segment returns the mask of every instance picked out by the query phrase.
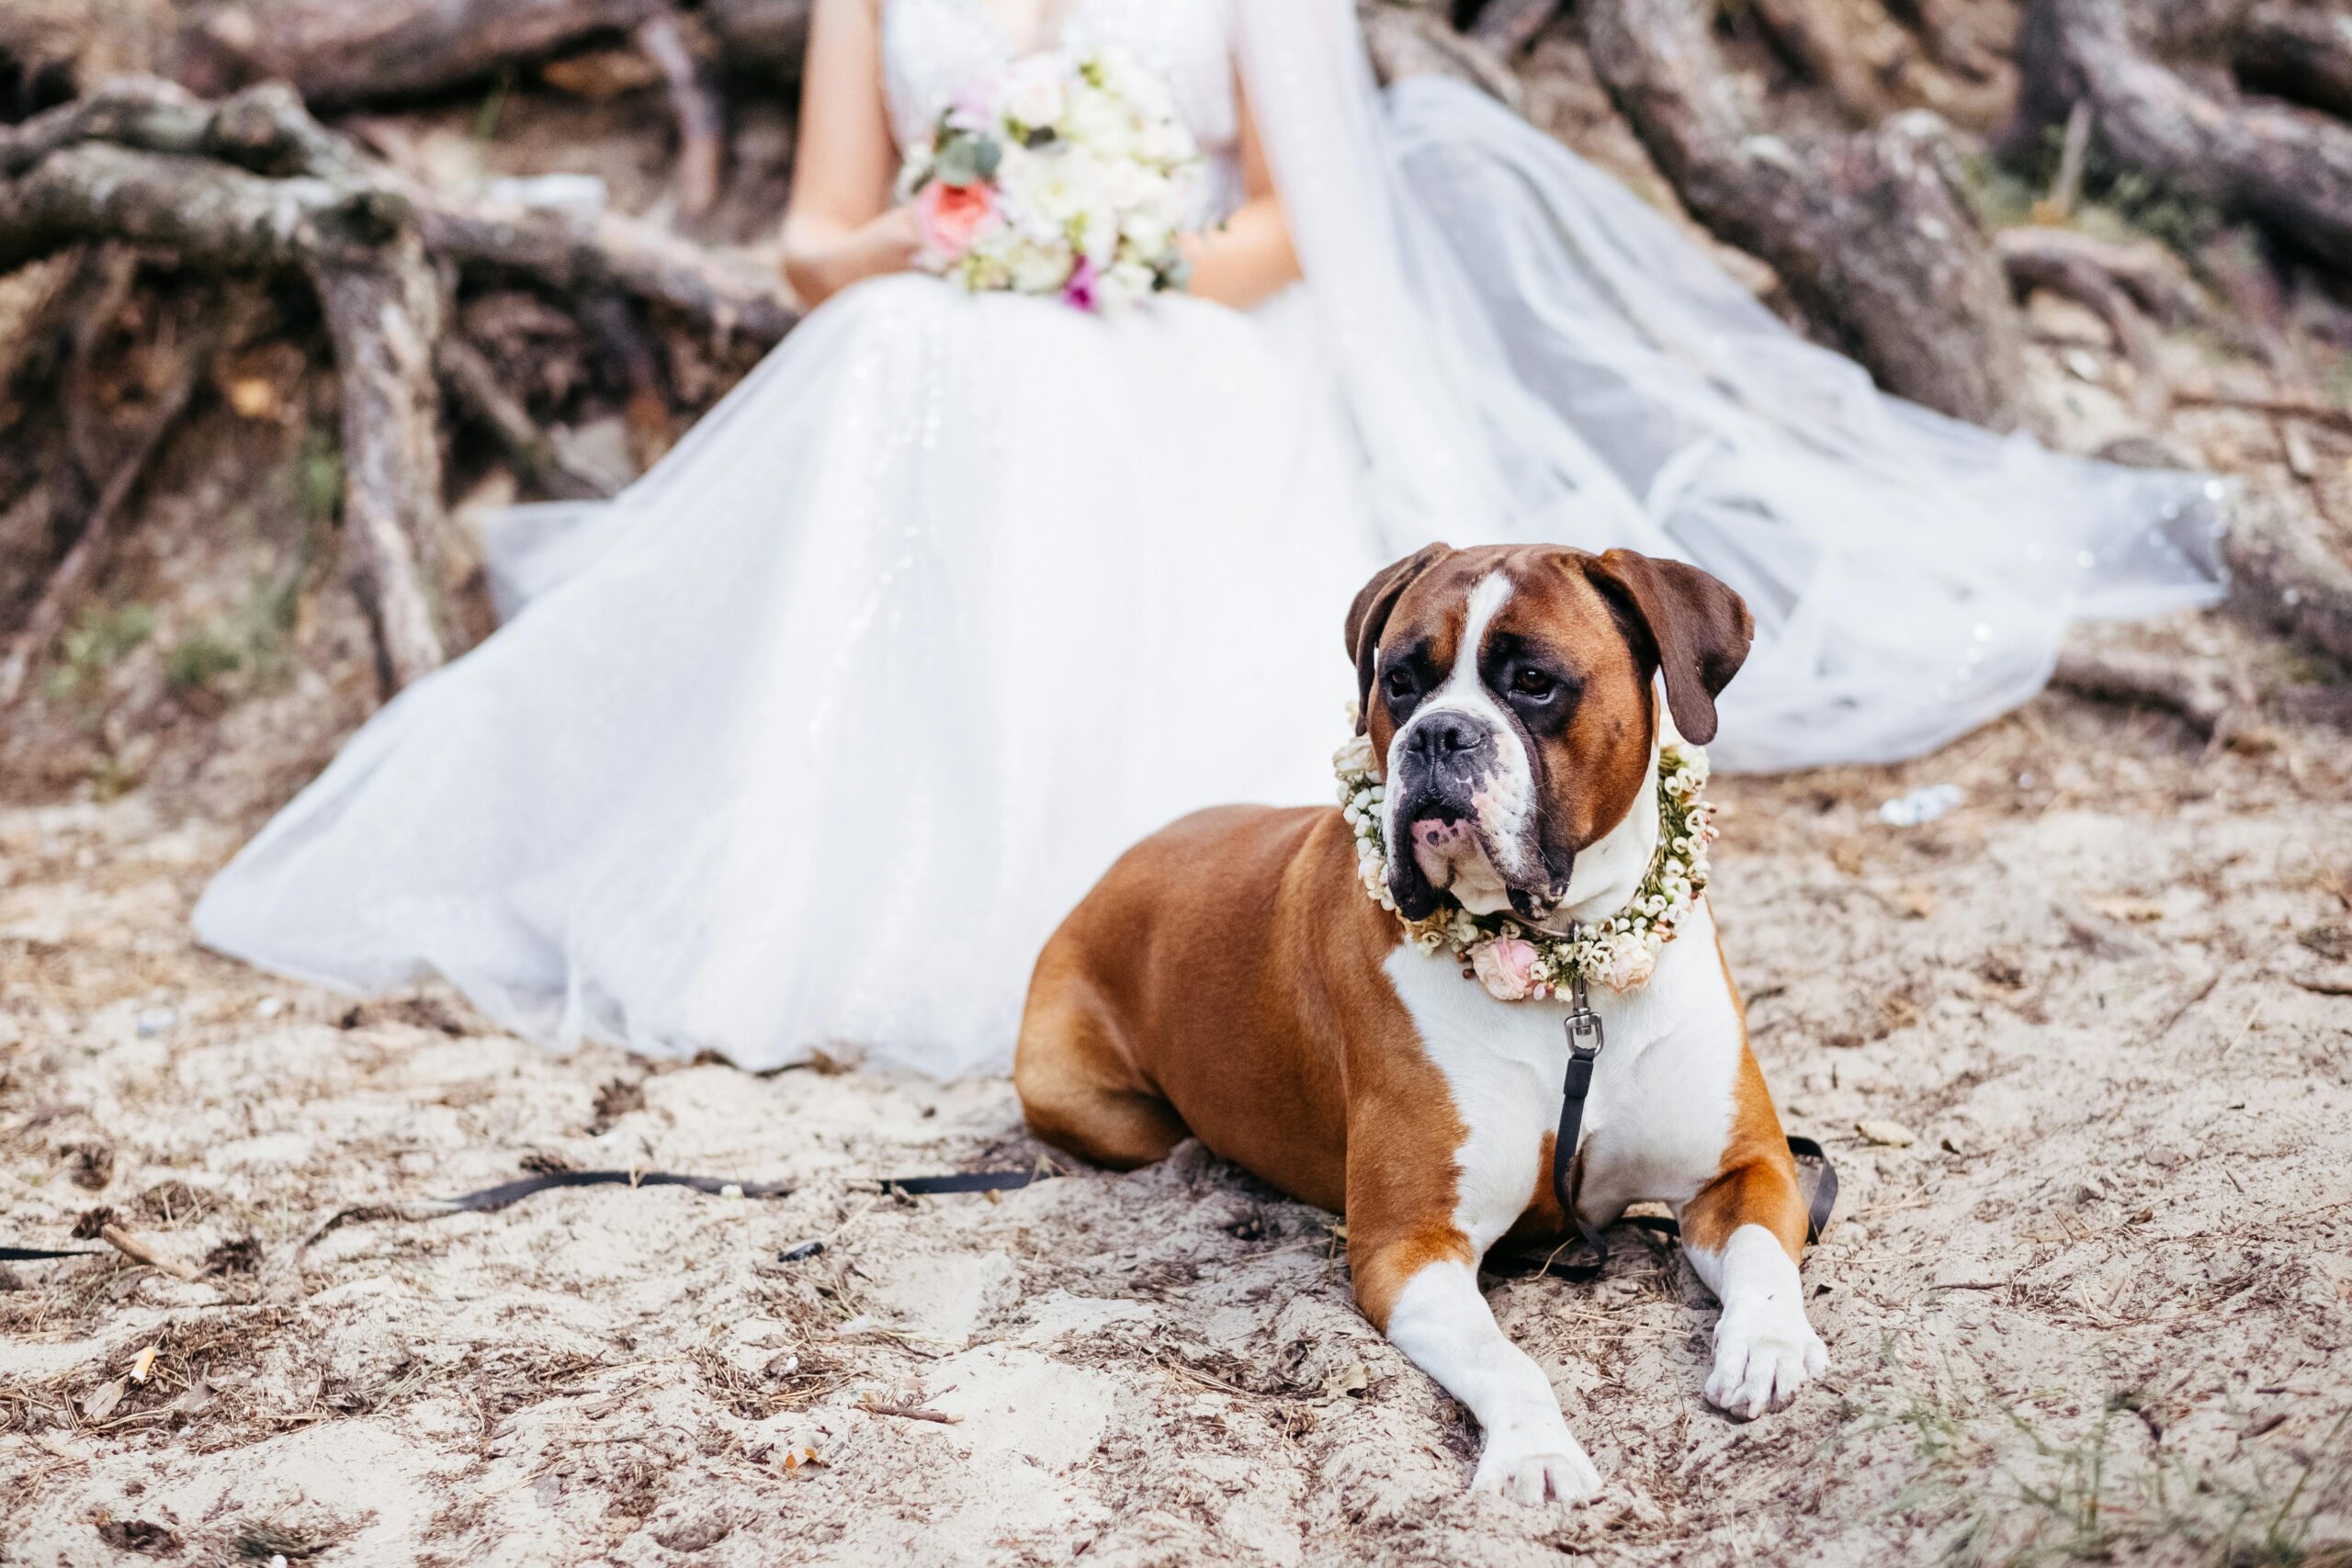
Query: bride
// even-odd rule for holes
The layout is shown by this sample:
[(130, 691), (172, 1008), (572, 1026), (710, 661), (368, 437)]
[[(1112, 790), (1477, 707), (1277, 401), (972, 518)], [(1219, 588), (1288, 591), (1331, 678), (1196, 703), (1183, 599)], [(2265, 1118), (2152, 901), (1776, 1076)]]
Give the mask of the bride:
[[(520, 509), (490, 541), (505, 626), (477, 650), (401, 694), (210, 886), (195, 916), (205, 942), (278, 971), (363, 992), (439, 972), (505, 1026), (561, 1044), (590, 1037), (767, 1069), (825, 1049), (946, 1075), (1003, 1067), (1036, 946), (1119, 849), (1182, 811), (1227, 799), (1323, 799), (1351, 683), (1339, 629), (1352, 591), (1380, 564), (1432, 538), (1628, 547), (1697, 562), (1744, 593), (1758, 622), (1758, 649), (1723, 703), (1719, 763), (1763, 769), (1916, 755), (2007, 709), (2041, 687), (2069, 620), (2204, 604), (2217, 592), (2218, 484), (2066, 459), (1880, 396), (1854, 365), (1798, 340), (1664, 221), (1608, 179), (1485, 98), (1442, 80), (1375, 90), (1345, 0), (819, 0), (786, 242), (787, 273), (814, 311), (671, 456), (613, 503)], [(1035, 54), (1114, 46), (1160, 80), (1210, 162), (1210, 201), (1187, 245), (1190, 290), (1098, 317), (1041, 297), (967, 293), (910, 269), (921, 234), (893, 175), (961, 88)]]

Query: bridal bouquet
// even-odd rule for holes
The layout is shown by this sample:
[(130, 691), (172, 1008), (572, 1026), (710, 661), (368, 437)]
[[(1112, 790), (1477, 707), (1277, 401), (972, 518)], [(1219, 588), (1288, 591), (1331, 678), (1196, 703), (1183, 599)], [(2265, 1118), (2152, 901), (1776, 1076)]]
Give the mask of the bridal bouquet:
[(1080, 56), (1049, 53), (1026, 60), (960, 94), (941, 116), (930, 143), (913, 149), (900, 175), (900, 195), (914, 202), (924, 240), (918, 265), (974, 292), (1010, 291), (1058, 298), (1080, 310), (1099, 311), (1135, 304), (1156, 291), (1184, 287), (1190, 271), (1176, 242), (1199, 213), (1204, 164), (1166, 87), (1121, 51), (1106, 50)]

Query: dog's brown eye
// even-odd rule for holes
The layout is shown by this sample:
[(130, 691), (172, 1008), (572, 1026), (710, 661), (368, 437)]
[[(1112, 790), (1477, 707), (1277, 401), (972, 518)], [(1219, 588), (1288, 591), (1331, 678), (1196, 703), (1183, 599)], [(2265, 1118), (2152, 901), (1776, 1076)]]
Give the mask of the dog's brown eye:
[(1385, 690), (1391, 697), (1399, 700), (1408, 699), (1414, 694), (1415, 683), (1409, 670), (1398, 668), (1388, 671), (1385, 678)]
[(1557, 691), (1557, 683), (1552, 677), (1542, 671), (1532, 667), (1522, 667), (1513, 676), (1511, 684), (1513, 693), (1538, 701), (1547, 700)]

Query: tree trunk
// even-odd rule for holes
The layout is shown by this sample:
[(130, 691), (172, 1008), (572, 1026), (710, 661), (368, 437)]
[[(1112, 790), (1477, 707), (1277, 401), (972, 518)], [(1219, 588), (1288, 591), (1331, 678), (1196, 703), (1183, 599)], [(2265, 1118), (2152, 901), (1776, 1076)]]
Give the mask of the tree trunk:
[(1752, 133), (1738, 105), (1730, 74), (1698, 0), (1587, 0), (1582, 11), (1589, 52), (1600, 76), (1693, 216), (1720, 237), (1771, 264), (1807, 318), (1837, 332), (1843, 346), (1892, 391), (1962, 419), (2004, 429), (2022, 421), (2023, 336), (1999, 261), (1965, 193), (1957, 155), (1939, 120), (1917, 111), (1849, 137), (1809, 142)]

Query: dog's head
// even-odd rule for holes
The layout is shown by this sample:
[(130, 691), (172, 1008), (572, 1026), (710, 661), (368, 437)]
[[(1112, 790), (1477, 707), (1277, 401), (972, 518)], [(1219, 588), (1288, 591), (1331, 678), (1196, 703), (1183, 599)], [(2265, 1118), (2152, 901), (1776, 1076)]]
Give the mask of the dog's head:
[(1379, 572), (1358, 594), (1346, 620), (1347, 643), (1356, 664), (1362, 727), (1384, 764), (1390, 892), (1407, 919), (1425, 919), (1447, 892), (1476, 913), (1509, 908), (1532, 923), (1544, 921), (1566, 897), (1577, 854), (1626, 818), (1646, 780), (1657, 736), (1654, 688), (1660, 674), (1677, 730), (1701, 745), (1716, 734), (1715, 699), (1745, 660), (1754, 623), (1739, 595), (1699, 569), (1621, 549), (1600, 555), (1548, 545), (1454, 550), (1434, 544)]

